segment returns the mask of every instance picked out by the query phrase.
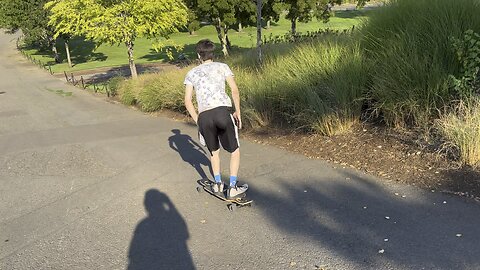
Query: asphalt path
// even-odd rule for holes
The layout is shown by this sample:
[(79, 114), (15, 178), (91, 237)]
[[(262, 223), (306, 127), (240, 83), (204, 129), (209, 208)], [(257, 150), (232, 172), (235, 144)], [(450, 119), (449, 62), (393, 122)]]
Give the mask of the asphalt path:
[[(25, 61), (14, 48), (14, 36), (0, 34), (0, 269), (480, 269), (480, 205), (475, 202), (375, 178), (353, 170), (346, 169), (279, 149), (242, 140), (242, 159), (240, 179), (250, 185), (249, 196), (256, 201), (254, 206), (229, 212), (225, 204), (205, 193), (197, 194), (195, 181), (209, 174), (208, 160), (204, 149), (197, 145), (194, 126), (169, 119), (148, 115), (70, 86)], [(228, 155), (223, 155), (222, 161), (225, 166)]]

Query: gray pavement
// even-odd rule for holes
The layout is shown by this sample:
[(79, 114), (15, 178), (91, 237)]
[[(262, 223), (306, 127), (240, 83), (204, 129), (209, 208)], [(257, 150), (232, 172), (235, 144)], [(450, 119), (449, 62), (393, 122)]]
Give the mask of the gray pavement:
[(255, 201), (255, 206), (230, 213), (224, 204), (206, 194), (196, 194), (196, 180), (208, 172), (208, 161), (203, 150), (194, 144), (195, 128), (184, 123), (145, 114), (69, 86), (23, 60), (13, 48), (13, 37), (0, 34), (0, 269), (480, 269), (480, 205), (474, 202), (374, 178), (352, 170), (337, 168), (325, 162), (310, 159), (275, 148), (242, 141), (242, 162), (240, 179), (250, 184), (250, 195)]

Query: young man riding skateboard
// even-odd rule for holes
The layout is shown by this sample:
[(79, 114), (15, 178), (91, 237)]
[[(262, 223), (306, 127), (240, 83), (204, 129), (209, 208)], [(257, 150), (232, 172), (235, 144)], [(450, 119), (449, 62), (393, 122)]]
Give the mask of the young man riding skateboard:
[[(184, 83), (186, 87), (185, 96), (185, 105), (190, 115), (198, 126), (201, 140), (203, 139), (210, 153), (210, 159), (215, 182), (212, 186), (212, 191), (216, 193), (222, 193), (224, 189), (224, 185), (221, 179), (220, 168), (220, 144), (227, 152), (231, 153), (230, 164), (230, 180), (229, 187), (227, 191), (227, 198), (231, 199), (239, 196), (246, 192), (248, 188), (247, 184), (241, 185), (237, 185), (237, 178), (240, 161), (240, 156), (238, 131), (242, 126), (240, 110), (240, 100), (239, 91), (231, 71), (227, 64), (213, 61), (215, 46), (212, 41), (205, 39), (198, 42), (196, 46), (197, 55), (202, 63), (187, 73)], [(232, 97), (234, 104), (235, 112), (231, 113), (232, 109), (232, 103), (230, 98), (225, 91), (225, 82), (227, 82), (232, 92)], [(196, 99), (198, 107), (198, 115), (192, 101), (193, 91), (195, 91)]]

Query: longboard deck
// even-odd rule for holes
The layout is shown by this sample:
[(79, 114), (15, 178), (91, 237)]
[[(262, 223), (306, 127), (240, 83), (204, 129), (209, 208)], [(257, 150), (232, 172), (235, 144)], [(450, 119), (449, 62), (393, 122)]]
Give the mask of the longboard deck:
[[(214, 183), (211, 180), (207, 179), (201, 179), (196, 182), (202, 187), (203, 191), (204, 190), (211, 195), (223, 201), (233, 204), (235, 204), (241, 207), (249, 205), (254, 201), (245, 197), (247, 196), (245, 196), (233, 199), (229, 199), (224, 196), (224, 192), (221, 194), (214, 193), (211, 189), (211, 185)], [(229, 205), (229, 209), (232, 210), (230, 206)]]

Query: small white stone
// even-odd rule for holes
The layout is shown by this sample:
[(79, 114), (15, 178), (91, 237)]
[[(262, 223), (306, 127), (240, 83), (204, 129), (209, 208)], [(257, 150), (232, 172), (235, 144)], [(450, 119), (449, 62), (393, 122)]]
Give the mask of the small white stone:
[(456, 233), (456, 237), (462, 237), (462, 234), (458, 233), (457, 235)]
[(406, 198), (406, 195), (403, 195), (400, 197), (405, 198)]
[(443, 204), (447, 204), (447, 202), (445, 201), (443, 201)]
[(391, 218), (388, 216), (386, 216), (385, 219), (389, 220)]
[(380, 254), (382, 254), (386, 251), (384, 249), (380, 249), (378, 252)]
[(304, 190), (304, 193), (307, 193), (307, 190)]
[(388, 242), (389, 240), (390, 239), (386, 238), (385, 237), (384, 242)]
[(381, 144), (380, 146), (379, 144), (378, 148), (382, 148)]
[(399, 193), (395, 193), (396, 196), (399, 196)]
[(364, 206), (363, 209), (367, 209), (367, 206)]

